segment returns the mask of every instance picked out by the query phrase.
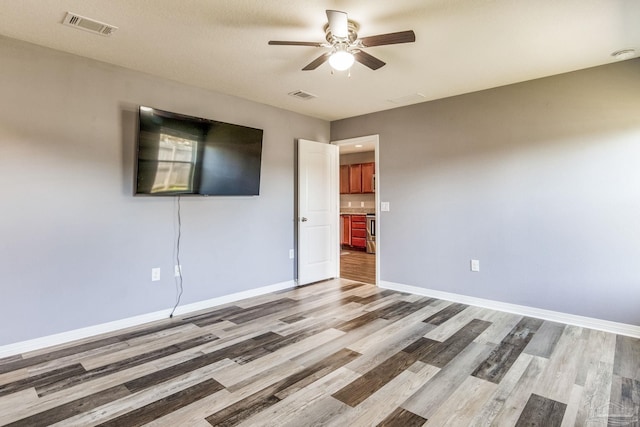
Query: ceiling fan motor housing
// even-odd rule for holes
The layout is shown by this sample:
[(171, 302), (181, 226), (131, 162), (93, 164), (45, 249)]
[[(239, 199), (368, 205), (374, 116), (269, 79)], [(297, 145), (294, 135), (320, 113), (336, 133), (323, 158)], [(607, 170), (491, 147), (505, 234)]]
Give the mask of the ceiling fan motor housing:
[(350, 45), (354, 44), (358, 37), (357, 32), (359, 28), (358, 24), (351, 20), (348, 20), (348, 35), (346, 38), (338, 37), (334, 36), (330, 28), (329, 24), (326, 24), (324, 28), (327, 42), (331, 45), (334, 45), (340, 43), (347, 43)]

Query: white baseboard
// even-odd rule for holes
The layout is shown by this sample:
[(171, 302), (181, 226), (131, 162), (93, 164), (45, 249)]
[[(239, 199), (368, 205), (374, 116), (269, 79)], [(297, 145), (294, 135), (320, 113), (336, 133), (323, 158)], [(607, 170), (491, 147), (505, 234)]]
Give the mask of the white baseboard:
[(440, 291), (407, 285), (384, 281), (380, 281), (379, 287), (386, 289), (429, 297), (486, 308), (494, 310), (542, 319), (597, 330), (638, 338), (640, 338), (640, 326), (633, 325), (609, 321), (559, 312), (526, 306), (519, 305)]
[[(105, 333), (113, 332), (118, 330), (168, 318), (172, 309), (167, 309), (115, 321), (78, 329), (2, 346), (0, 346), (0, 358), (23, 353), (66, 343), (77, 340)], [(173, 315), (181, 315), (252, 297), (295, 287), (295, 282), (292, 280), (223, 296), (179, 306)]]

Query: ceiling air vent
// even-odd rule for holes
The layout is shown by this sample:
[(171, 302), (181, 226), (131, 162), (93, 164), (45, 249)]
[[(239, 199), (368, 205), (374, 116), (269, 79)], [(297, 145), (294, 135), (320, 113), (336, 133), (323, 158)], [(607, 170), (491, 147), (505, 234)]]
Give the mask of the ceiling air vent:
[(63, 23), (64, 25), (80, 29), (104, 36), (110, 36), (118, 27), (101, 22), (75, 14), (68, 12), (65, 17)]
[(288, 95), (304, 100), (308, 100), (311, 99), (316, 98), (316, 95), (300, 90), (295, 91), (291, 92)]
[(426, 96), (420, 93), (414, 93), (416, 94), (412, 94), (400, 97), (394, 99), (390, 99), (387, 101), (394, 103), (394, 104), (405, 105), (413, 104), (422, 102), (426, 101)]

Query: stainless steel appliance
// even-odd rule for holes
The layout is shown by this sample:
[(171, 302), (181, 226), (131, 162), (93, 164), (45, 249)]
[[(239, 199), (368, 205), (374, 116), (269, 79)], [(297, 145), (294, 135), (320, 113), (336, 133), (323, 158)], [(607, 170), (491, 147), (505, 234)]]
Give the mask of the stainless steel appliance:
[(366, 215), (367, 232), (366, 243), (366, 253), (376, 253), (376, 220), (375, 213), (370, 213)]

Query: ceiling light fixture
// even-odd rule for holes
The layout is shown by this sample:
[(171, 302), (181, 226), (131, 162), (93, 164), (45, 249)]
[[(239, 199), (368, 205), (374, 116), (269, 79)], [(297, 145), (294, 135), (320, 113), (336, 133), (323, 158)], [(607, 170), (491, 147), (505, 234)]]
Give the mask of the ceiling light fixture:
[(624, 60), (629, 59), (635, 56), (636, 52), (634, 48), (627, 48), (629, 49), (624, 49), (616, 51), (611, 54), (616, 60)]
[(349, 69), (353, 64), (355, 59), (352, 53), (348, 51), (345, 45), (337, 45), (335, 52), (332, 53), (329, 59), (329, 63), (331, 67), (335, 70), (339, 71), (343, 71)]

